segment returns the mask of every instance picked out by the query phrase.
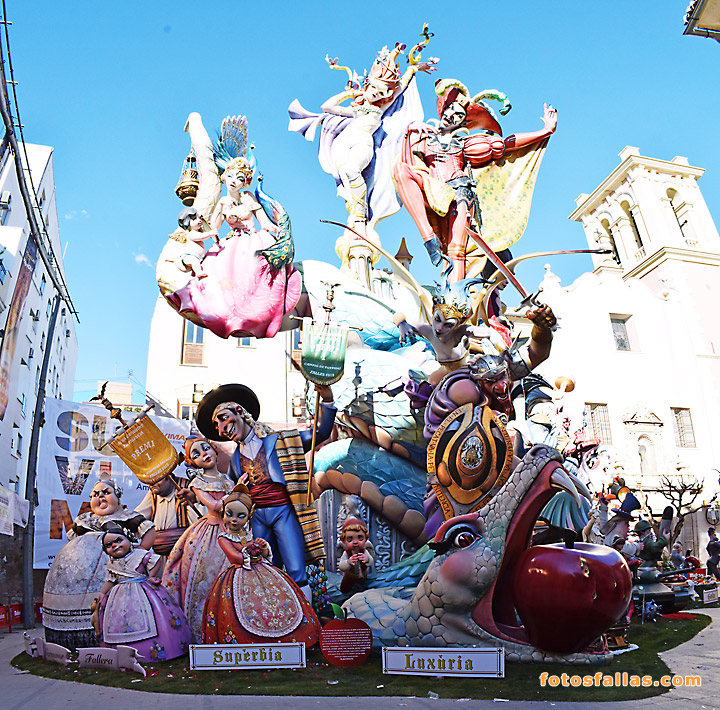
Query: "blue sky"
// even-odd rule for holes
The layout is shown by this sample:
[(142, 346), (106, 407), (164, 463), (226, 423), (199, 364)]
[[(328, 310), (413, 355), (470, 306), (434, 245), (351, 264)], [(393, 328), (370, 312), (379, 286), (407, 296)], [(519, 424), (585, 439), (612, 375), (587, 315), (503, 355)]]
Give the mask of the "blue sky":
[[(76, 399), (92, 396), (96, 380), (125, 378), (129, 369), (144, 383), (150, 320), (157, 295), (153, 266), (181, 207), (173, 192), (190, 141), (182, 129), (189, 111), (199, 111), (211, 132), (227, 114), (246, 114), (267, 190), (283, 203), (292, 219), (298, 257), (337, 262), (332, 248), (338, 233), (319, 219), (345, 220), (345, 210), (332, 181), (318, 166), (315, 147), (287, 129), (287, 105), (296, 97), (310, 111), (343, 88), (343, 74), (326, 68), (325, 53), (361, 71), (369, 67), (378, 49), (397, 41), (413, 45), (425, 20), (434, 34), (425, 56), (440, 57), (436, 75), (419, 77), (426, 117), (434, 117), (433, 81), (439, 77), (461, 79), (473, 93), (493, 87), (508, 93), (514, 108), (502, 121), (505, 134), (540, 129), (543, 101), (549, 101), (559, 110), (559, 125), (541, 166), (528, 229), (513, 253), (586, 247), (582, 226), (567, 219), (579, 193), (591, 191), (618, 163), (617, 153), (626, 145), (637, 145), (643, 154), (667, 160), (681, 154), (708, 171), (699, 183), (713, 215), (720, 214), (720, 142), (717, 137), (720, 103), (716, 86), (720, 49), (715, 41), (682, 35), (686, 1), (518, 2), (427, 3), (225, 2), (190, 3), (183, 0), (115, 3), (7, 0), (11, 50), (26, 141), (53, 145), (58, 209), (69, 287), (80, 316)], [(420, 281), (433, 277), (411, 220), (401, 213), (382, 222), (378, 232), (390, 250), (406, 235)], [(588, 257), (557, 257), (551, 264), (566, 285), (591, 265)], [(542, 278), (542, 262), (519, 268), (518, 276), (530, 286)]]

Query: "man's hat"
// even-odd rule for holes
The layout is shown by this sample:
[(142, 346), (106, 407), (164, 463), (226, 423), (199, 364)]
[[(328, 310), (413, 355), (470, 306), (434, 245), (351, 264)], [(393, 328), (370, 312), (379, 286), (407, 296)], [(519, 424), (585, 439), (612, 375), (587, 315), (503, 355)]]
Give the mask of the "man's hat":
[(205, 395), (198, 406), (195, 418), (198, 429), (206, 438), (216, 441), (227, 441), (226, 437), (220, 435), (212, 418), (215, 408), (220, 404), (226, 402), (232, 402), (236, 403), (245, 409), (256, 421), (260, 413), (260, 403), (254, 392), (248, 387), (242, 384), (234, 383), (219, 386)]
[(652, 529), (652, 525), (646, 520), (642, 519), (635, 524), (634, 531), (637, 533), (641, 533)]

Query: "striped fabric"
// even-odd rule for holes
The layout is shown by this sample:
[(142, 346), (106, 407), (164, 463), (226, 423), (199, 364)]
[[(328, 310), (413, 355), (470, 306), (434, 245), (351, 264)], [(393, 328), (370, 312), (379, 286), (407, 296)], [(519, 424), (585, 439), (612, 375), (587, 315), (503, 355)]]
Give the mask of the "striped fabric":
[(306, 564), (313, 564), (325, 558), (323, 543), (319, 521), (315, 508), (306, 506), (308, 475), (305, 458), (305, 453), (300, 435), (297, 430), (286, 430), (278, 433), (279, 437), (275, 447), (279, 462), (285, 478), (287, 491), (303, 531), (306, 548)]
[[(190, 524), (188, 518), (187, 505), (180, 499), (176, 497), (176, 506), (177, 526), (180, 528), (187, 528)], [(154, 520), (157, 506), (157, 495), (151, 492), (151, 515), (150, 520)], [(188, 483), (188, 479), (176, 476), (175, 479), (181, 488), (187, 488)]]

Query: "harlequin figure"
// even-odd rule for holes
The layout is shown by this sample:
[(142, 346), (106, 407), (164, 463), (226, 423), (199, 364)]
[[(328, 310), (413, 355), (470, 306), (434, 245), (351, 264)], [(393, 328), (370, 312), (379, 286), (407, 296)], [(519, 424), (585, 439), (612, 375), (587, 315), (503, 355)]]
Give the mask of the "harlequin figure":
[(172, 659), (186, 654), (192, 638), (192, 633), (182, 611), (162, 585), (159, 576), (161, 564), (159, 556), (142, 548), (133, 548), (129, 531), (121, 526), (111, 523), (105, 527), (105, 533), (102, 538), (102, 546), (109, 558), (105, 583), (101, 591), (98, 616), (98, 631), (103, 646), (131, 645), (141, 656), (152, 661)]
[(218, 538), (219, 545), (231, 565), (215, 579), (204, 607), (202, 643), (254, 643), (270, 640), (276, 642), (301, 642), (310, 647), (319, 639), (320, 624), (309, 602), (289, 576), (271, 564), (271, 549), (265, 540), (254, 537), (249, 523), (254, 510), (248, 488), (239, 483), (224, 500), (222, 512), (224, 527)]
[[(473, 179), (468, 168), (477, 168), (500, 161), (509, 153), (543, 140), (555, 131), (557, 120), (556, 110), (546, 105), (543, 118), (544, 130), (513, 135), (503, 139), (501, 129), (483, 98), (503, 100), (502, 114), (509, 110), (508, 98), (499, 92), (484, 92), (472, 98), (464, 85), (455, 79), (436, 81), (437, 109), (440, 120), (437, 130), (426, 124), (412, 125), (408, 128), (400, 159), (394, 165), (393, 173), (397, 189), (404, 205), (417, 225), (433, 265), (439, 265), (445, 252), (454, 264), (453, 279), (465, 279), (465, 255), (468, 239), (468, 227), (479, 233), (481, 225), (481, 216)], [(483, 131), (468, 136), (468, 130)]]

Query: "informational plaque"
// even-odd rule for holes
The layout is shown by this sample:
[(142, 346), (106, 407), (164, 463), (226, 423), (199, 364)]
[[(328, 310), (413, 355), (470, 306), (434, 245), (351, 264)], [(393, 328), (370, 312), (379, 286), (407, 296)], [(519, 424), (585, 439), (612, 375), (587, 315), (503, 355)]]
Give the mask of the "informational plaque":
[(703, 591), (703, 600), (704, 604), (711, 604), (719, 601), (718, 587), (716, 586), (712, 589), (707, 589)]
[(190, 645), (189, 649), (191, 670), (242, 669), (246, 670), (259, 669), (306, 668), (305, 643), (264, 643), (262, 644), (218, 644)]
[(372, 647), (372, 633), (370, 627), (362, 620), (351, 618), (342, 620), (338, 619), (329, 622), (322, 630), (320, 636), (320, 648), (323, 655), (332, 665), (342, 667), (361, 665), (367, 661)]
[(392, 647), (383, 649), (383, 673), (390, 674), (436, 676), (456, 676), (498, 678), (504, 678), (505, 657), (503, 648), (450, 648)]

